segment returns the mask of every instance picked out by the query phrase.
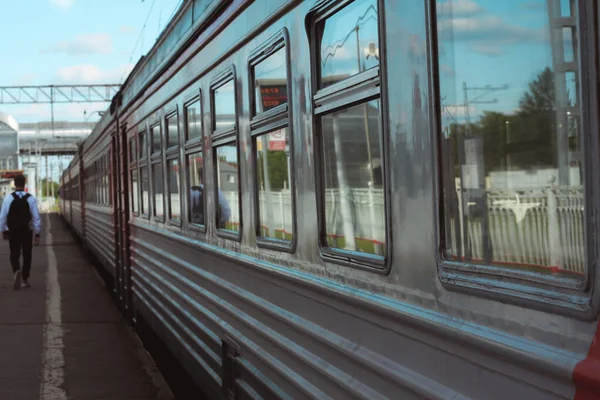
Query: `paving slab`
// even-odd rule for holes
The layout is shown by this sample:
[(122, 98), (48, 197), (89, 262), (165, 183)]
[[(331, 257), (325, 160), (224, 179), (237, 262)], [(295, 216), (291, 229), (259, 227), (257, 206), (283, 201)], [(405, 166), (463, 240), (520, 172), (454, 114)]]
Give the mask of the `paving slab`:
[(65, 400), (69, 399), (96, 400), (173, 400), (173, 395), (149, 357), (109, 297), (95, 270), (58, 215), (47, 214), (42, 217), (43, 224), (42, 245), (34, 248), (30, 289), (14, 291), (12, 287), (12, 272), (9, 261), (8, 242), (0, 241), (0, 355), (0, 400)]

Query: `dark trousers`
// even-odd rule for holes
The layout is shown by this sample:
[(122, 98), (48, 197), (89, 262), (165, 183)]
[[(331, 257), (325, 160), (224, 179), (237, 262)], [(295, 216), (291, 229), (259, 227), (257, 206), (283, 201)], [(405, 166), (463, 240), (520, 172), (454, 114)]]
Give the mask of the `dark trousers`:
[(12, 232), (9, 233), (10, 259), (13, 271), (14, 273), (20, 269), (20, 257), (22, 251), (23, 257), (23, 261), (22, 276), (23, 280), (27, 280), (29, 278), (32, 259), (33, 235), (33, 231), (27, 231), (22, 233)]

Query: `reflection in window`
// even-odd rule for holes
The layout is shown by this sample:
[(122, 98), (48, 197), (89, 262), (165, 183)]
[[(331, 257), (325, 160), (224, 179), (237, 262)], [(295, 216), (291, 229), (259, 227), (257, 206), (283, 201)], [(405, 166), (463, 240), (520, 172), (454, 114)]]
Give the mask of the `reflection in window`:
[(179, 177), (179, 161), (176, 159), (168, 161), (168, 174), (169, 196), (170, 214), (170, 218), (176, 220), (180, 220), (181, 208), (180, 198)]
[(167, 148), (169, 148), (177, 146), (179, 142), (178, 133), (178, 121), (177, 114), (173, 114), (167, 118), (167, 132), (166, 136), (167, 140)]
[(148, 167), (140, 167), (140, 173), (142, 193), (142, 197), (141, 210), (142, 214), (149, 214), (149, 184)]
[(134, 213), (138, 213), (138, 203), (139, 199), (137, 198), (139, 197), (138, 192), (138, 173), (137, 169), (133, 169), (132, 171), (131, 169), (131, 186), (132, 194), (131, 198), (132, 206), (132, 212)]
[(161, 151), (161, 139), (160, 124), (157, 125), (156, 125), (151, 128), (152, 142), (152, 152), (153, 154)]
[(320, 67), (321, 87), (326, 87), (371, 68), (379, 65), (378, 15), (377, 0), (358, 0), (353, 2), (322, 22), (319, 28), (322, 32), (320, 43)]
[(265, 237), (291, 241), (293, 232), (292, 217), (292, 195), (290, 189), (290, 165), (289, 152), (285, 142), (290, 139), (288, 127), (257, 137), (255, 147), (256, 154), (259, 201), (259, 213), (260, 235)]
[(162, 163), (152, 164), (152, 169), (154, 188), (154, 216), (160, 218), (164, 217), (164, 191), (162, 169)]
[(145, 132), (143, 132), (139, 134), (139, 157), (140, 159), (144, 159), (146, 157), (147, 153), (147, 147), (146, 136)]
[(186, 107), (186, 113), (187, 135), (187, 140), (191, 140), (202, 136), (202, 122), (200, 108), (200, 101), (198, 100)]
[(218, 130), (229, 127), (235, 124), (235, 104), (234, 85), (234, 81), (231, 80), (213, 91), (214, 121), (214, 125), (213, 130)]
[(232, 175), (237, 176), (239, 167), (238, 162), (236, 144), (234, 142), (229, 144), (221, 146), (216, 149), (217, 175), (218, 205), (216, 220), (218, 228), (236, 232), (240, 231), (239, 192), (238, 183), (233, 183), (228, 181), (227, 176)]
[(129, 158), (130, 156), (129, 162), (131, 163), (137, 161), (137, 156), (136, 158), (137, 153), (136, 148), (136, 139), (134, 138), (130, 140), (129, 145)]
[(205, 209), (204, 203), (205, 199), (204, 186), (203, 163), (203, 156), (201, 151), (187, 156), (188, 176), (190, 189), (189, 198), (189, 205), (190, 209), (189, 216), (189, 222), (200, 225), (205, 225), (204, 211)]
[(385, 254), (385, 216), (383, 178), (381, 159), (382, 137), (379, 112), (379, 100), (374, 100), (369, 102), (327, 115), (322, 118), (324, 171), (326, 233), (328, 246), (335, 248), (379, 255)]
[(255, 95), (254, 115), (264, 112), (281, 105), (287, 103), (287, 69), (285, 48), (281, 48), (260, 63), (253, 67)]
[[(487, 13), (512, 31), (512, 37), (485, 34), (487, 27), (479, 23), (481, 15), (459, 16), (453, 3), (446, 0), (438, 3), (437, 15), (439, 48), (445, 50), (439, 54), (440, 85), (444, 223), (444, 255), (446, 259), (544, 273), (576, 277), (586, 274), (584, 220), (583, 150), (580, 139), (580, 105), (578, 101), (578, 64), (576, 47), (578, 32), (575, 19), (571, 21), (559, 20), (566, 9), (557, 2), (540, 2), (540, 7), (529, 10), (527, 24), (514, 19), (514, 9), (524, 9), (529, 1), (517, 0), (501, 2), (479, 0), (474, 2), (481, 13)], [(477, 41), (467, 41), (465, 26), (480, 27), (468, 33)], [(564, 25), (569, 24), (569, 35), (564, 34)]]

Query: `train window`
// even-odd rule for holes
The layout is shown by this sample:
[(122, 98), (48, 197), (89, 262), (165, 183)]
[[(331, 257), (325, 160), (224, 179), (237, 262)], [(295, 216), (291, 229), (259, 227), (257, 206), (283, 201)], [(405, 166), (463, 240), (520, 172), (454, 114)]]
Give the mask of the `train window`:
[(215, 200), (215, 204), (217, 204), (216, 219), (217, 228), (238, 233), (240, 232), (239, 182), (234, 179), (234, 183), (228, 180), (226, 176), (231, 175), (237, 178), (239, 171), (237, 148), (236, 142), (231, 142), (217, 147), (215, 151), (215, 157), (217, 165), (216, 170), (217, 194)]
[(161, 141), (161, 134), (160, 123), (157, 124), (151, 127), (151, 141), (152, 153), (153, 155), (160, 152), (162, 148)]
[(287, 52), (288, 34), (287, 30), (283, 29), (250, 54), (250, 78), (253, 83), (253, 106), (254, 117), (251, 122), (251, 134), (253, 138), (254, 165), (256, 165), (256, 210), (258, 223), (256, 227), (257, 246), (290, 252), (294, 251), (295, 214), (292, 172), (292, 136), (289, 124), (291, 108), (287, 107), (290, 84), (288, 79), (289, 57)]
[(319, 87), (323, 88), (351, 77), (379, 65), (378, 6), (378, 0), (357, 0), (350, 3), (330, 16), (320, 21), (317, 27), (317, 35), (319, 35), (319, 69), (320, 83)]
[(234, 80), (230, 79), (220, 86), (213, 89), (212, 93), (213, 97), (212, 101), (213, 111), (213, 130), (219, 131), (234, 127), (236, 122), (236, 116), (234, 84)]
[(316, 47), (313, 62), (315, 72), (314, 85), (318, 90), (314, 95), (316, 119), (315, 140), (318, 149), (319, 211), (320, 244), (323, 257), (329, 261), (357, 267), (370, 267), (385, 271), (389, 266), (389, 201), (385, 181), (385, 161), (386, 135), (381, 100), (378, 0), (355, 0), (357, 1), (326, 2), (315, 8), (315, 23), (311, 32), (312, 42)]
[(160, 220), (164, 219), (164, 196), (163, 175), (162, 162), (152, 164), (153, 185), (154, 197), (154, 214), (155, 219)]
[(254, 94), (253, 111), (253, 115), (268, 111), (272, 109), (287, 103), (287, 67), (286, 49), (283, 47), (278, 50), (266, 58), (255, 65), (252, 70), (253, 74)]
[(189, 210), (188, 219), (190, 223), (202, 226), (205, 226), (205, 211), (204, 174), (203, 152), (201, 151), (187, 155), (187, 162), (189, 186)]
[(129, 164), (133, 163), (137, 161), (137, 147), (136, 149), (137, 142), (135, 137), (134, 137), (130, 140), (129, 145)]
[(146, 133), (142, 130), (139, 134), (139, 158), (141, 159), (145, 159), (147, 155), (147, 148)]
[(176, 221), (180, 221), (181, 213), (180, 191), (179, 168), (179, 159), (173, 159), (168, 161), (168, 176), (169, 198), (169, 219)]
[(148, 168), (149, 167), (145, 166), (140, 168), (141, 191), (142, 191), (141, 213), (148, 216), (149, 212), (149, 181)]
[(198, 99), (185, 107), (186, 129), (186, 140), (189, 141), (202, 137), (202, 118), (200, 106), (200, 100)]
[(289, 185), (291, 175), (289, 153), (284, 150), (289, 139), (289, 129), (285, 127), (256, 137), (255, 149), (258, 186), (258, 212), (261, 237), (289, 241), (293, 240), (293, 218), (292, 195)]
[[(456, 277), (455, 271), (468, 268), (470, 275), (481, 273), (517, 277), (546, 284), (571, 288), (584, 288), (588, 272), (586, 261), (585, 174), (581, 100), (579, 83), (580, 75), (578, 18), (565, 19), (558, 2), (540, 2), (539, 7), (529, 9), (526, 23), (514, 18), (514, 9), (525, 9), (529, 2), (525, 0), (514, 0), (505, 4), (482, 0), (472, 1), (477, 13), (464, 13), (453, 1), (438, 1), (436, 10), (438, 49), (445, 49), (438, 54), (440, 118), (439, 141), (441, 153), (440, 179), (443, 207), (441, 240), (443, 256), (442, 275)], [(494, 26), (507, 28), (505, 33), (486, 34), (496, 30), (486, 20)], [(575, 5), (574, 1), (561, 3)]]
[(137, 169), (132, 169), (130, 174), (131, 176), (131, 209), (133, 214), (137, 214), (138, 212), (138, 204), (139, 198), (138, 200), (139, 195), (138, 188), (139, 190), (138, 183), (138, 173)]
[(177, 147), (179, 143), (178, 124), (178, 114), (175, 112), (167, 117), (167, 122), (166, 126), (167, 132), (166, 131), (167, 148), (173, 148)]

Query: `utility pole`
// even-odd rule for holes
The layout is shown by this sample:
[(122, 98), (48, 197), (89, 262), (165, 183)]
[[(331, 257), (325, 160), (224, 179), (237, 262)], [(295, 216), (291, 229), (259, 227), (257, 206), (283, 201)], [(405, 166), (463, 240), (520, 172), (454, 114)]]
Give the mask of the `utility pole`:
[[(508, 85), (493, 87), (489, 85), (482, 87), (468, 87), (466, 82), (463, 82), (463, 95), (465, 119), (465, 134), (460, 136), (458, 153), (460, 166), (462, 171), (461, 182), (461, 200), (462, 205), (458, 210), (462, 214), (461, 235), (463, 242), (463, 253), (466, 260), (472, 259), (472, 250), (467, 228), (468, 224), (468, 218), (471, 212), (468, 202), (474, 202), (482, 215), (483, 253), (484, 263), (489, 264), (493, 261), (493, 252), (491, 240), (489, 233), (489, 217), (487, 199), (485, 168), (485, 161), (483, 155), (483, 136), (473, 137), (471, 130), (470, 111), (469, 107), (474, 104), (494, 104), (499, 101), (495, 98), (487, 101), (483, 98), (489, 94), (498, 91), (507, 89)], [(475, 92), (475, 97), (469, 100), (469, 92)]]

